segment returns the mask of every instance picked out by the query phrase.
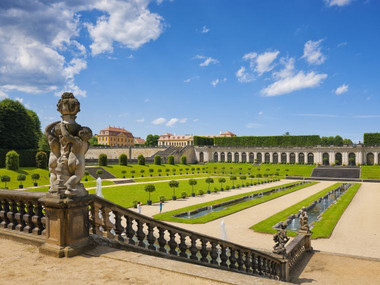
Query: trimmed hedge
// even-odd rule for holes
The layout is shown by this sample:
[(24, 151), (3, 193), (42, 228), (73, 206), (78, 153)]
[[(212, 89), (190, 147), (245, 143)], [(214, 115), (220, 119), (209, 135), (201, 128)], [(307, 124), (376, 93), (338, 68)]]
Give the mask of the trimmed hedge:
[(48, 161), (46, 152), (40, 151), (38, 152), (37, 153), (35, 158), (36, 160), (36, 166), (37, 168), (46, 169), (47, 167)]
[(363, 139), (363, 143), (366, 145), (380, 145), (380, 133), (364, 133)]
[[(18, 149), (14, 150), (19, 154), (19, 161), (20, 167), (35, 167), (36, 165), (35, 158), (36, 154), (38, 151), (37, 149), (33, 149), (17, 150)], [(0, 168), (5, 168), (5, 159), (6, 155), (10, 150), (11, 149), (0, 149)], [(50, 153), (46, 154), (49, 155), (49, 154)]]
[(108, 159), (106, 154), (103, 153), (99, 155), (98, 160), (98, 165), (101, 166), (107, 166)]
[(16, 151), (12, 150), (13, 151), (9, 151), (6, 155), (6, 169), (10, 170), (14, 170), (15, 171), (19, 169), (19, 155)]
[(321, 139), (319, 135), (294, 136), (288, 135), (286, 136), (251, 136), (229, 137), (217, 137), (214, 139), (215, 145), (220, 146), (302, 146), (321, 145)]
[(203, 137), (199, 136), (194, 136), (194, 145), (196, 146), (213, 145), (214, 145), (214, 138)]
[(121, 154), (119, 157), (119, 165), (123, 166), (127, 166), (127, 155), (125, 154)]

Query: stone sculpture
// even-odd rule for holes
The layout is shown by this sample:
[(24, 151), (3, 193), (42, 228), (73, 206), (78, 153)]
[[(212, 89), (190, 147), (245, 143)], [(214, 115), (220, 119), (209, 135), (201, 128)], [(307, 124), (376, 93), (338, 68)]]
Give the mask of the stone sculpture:
[(286, 254), (286, 250), (285, 245), (289, 240), (288, 236), (287, 235), (286, 229), (288, 225), (287, 222), (282, 222), (280, 225), (280, 229), (278, 229), (278, 231), (273, 237), (274, 243), (275, 241), (275, 245), (273, 248), (273, 253), (284, 255)]
[(300, 223), (300, 227), (299, 232), (302, 233), (310, 233), (310, 228), (308, 222), (308, 217), (305, 206), (304, 208), (303, 206), (302, 209), (300, 211), (299, 219)]
[(92, 136), (92, 132), (90, 128), (82, 126), (76, 123), (75, 119), (77, 114), (80, 110), (80, 103), (72, 93), (66, 92), (62, 95), (57, 105), (57, 109), (61, 114), (62, 121), (55, 122), (47, 126), (45, 131), (51, 150), (49, 161), (50, 183), (49, 193), (60, 196), (62, 198), (76, 196), (86, 196), (88, 193), (80, 181), (84, 175), (85, 169), (85, 155), (89, 147), (88, 141)]

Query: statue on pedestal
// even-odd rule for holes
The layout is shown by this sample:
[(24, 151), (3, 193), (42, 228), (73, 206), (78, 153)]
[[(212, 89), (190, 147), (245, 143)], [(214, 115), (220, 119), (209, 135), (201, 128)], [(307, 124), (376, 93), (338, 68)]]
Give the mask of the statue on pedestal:
[(299, 217), (300, 225), (299, 233), (310, 233), (310, 228), (308, 222), (308, 217), (305, 206), (304, 208), (303, 206), (302, 209), (301, 208)]
[(288, 236), (287, 235), (286, 229), (288, 225), (287, 222), (283, 222), (280, 224), (280, 228), (278, 231), (273, 237), (274, 243), (275, 241), (275, 245), (273, 248), (273, 253), (284, 255), (286, 254), (286, 250), (285, 245), (289, 240)]
[(57, 105), (57, 109), (62, 115), (62, 121), (55, 122), (47, 126), (45, 131), (51, 150), (49, 161), (50, 183), (49, 193), (60, 196), (60, 198), (78, 196), (86, 196), (88, 193), (80, 182), (85, 173), (85, 155), (89, 147), (88, 141), (92, 136), (92, 132), (90, 128), (82, 126), (76, 123), (75, 119), (77, 114), (80, 110), (80, 103), (72, 93), (64, 92)]

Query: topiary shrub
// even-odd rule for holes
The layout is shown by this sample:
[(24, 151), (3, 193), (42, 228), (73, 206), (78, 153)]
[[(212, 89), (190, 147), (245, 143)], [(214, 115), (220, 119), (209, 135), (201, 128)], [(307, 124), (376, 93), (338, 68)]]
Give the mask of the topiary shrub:
[(19, 155), (16, 151), (12, 150), (13, 151), (9, 151), (6, 155), (6, 169), (11, 170), (18, 170), (19, 168)]
[(96, 172), (96, 173), (98, 176), (99, 177), (103, 174), (103, 170), (102, 169), (98, 169)]
[(204, 193), (204, 191), (203, 190), (199, 190), (198, 193), (199, 195), (203, 195)]
[(174, 160), (174, 156), (173, 155), (169, 155), (171, 156), (168, 156), (168, 164), (173, 165), (175, 164)]
[(41, 151), (39, 152), (37, 152), (35, 158), (36, 162), (36, 166), (37, 168), (46, 169), (47, 167), (47, 154), (45, 152)]
[(161, 202), (165, 202), (166, 199), (165, 196), (160, 196), (159, 199)]
[(155, 155), (154, 158), (154, 164), (157, 165), (161, 165), (161, 156), (159, 155)]
[(22, 182), (26, 180), (26, 176), (22, 174), (19, 174), (17, 177), (17, 181), (21, 181), (20, 182), (19, 188), (22, 189), (23, 187), (23, 186)]
[(84, 174), (85, 178), (85, 181), (88, 181), (88, 176), (91, 174), (87, 171), (86, 170)]
[(122, 170), (121, 173), (123, 174), (123, 178), (125, 178), (126, 170)]
[(101, 166), (107, 166), (107, 155), (105, 154), (100, 154), (98, 158), (98, 165)]
[(145, 157), (141, 154), (137, 156), (139, 157), (137, 158), (139, 166), (140, 165), (145, 165)]
[(31, 176), (31, 178), (34, 182), (34, 186), (38, 186), (37, 180), (41, 179), (40, 178), (40, 174), (36, 173), (33, 173)]
[(183, 157), (182, 155), (180, 159), (181, 163), (182, 164), (186, 165), (187, 163), (187, 158), (184, 154)]
[(126, 166), (127, 166), (127, 155), (125, 154), (121, 154), (119, 157), (119, 165)]
[(7, 184), (7, 183), (11, 181), (11, 178), (7, 175), (2, 175), (0, 178), (1, 182), (5, 183), (4, 184), (4, 189), (8, 189)]
[(186, 192), (182, 192), (181, 195), (181, 196), (184, 200), (187, 196), (187, 193)]

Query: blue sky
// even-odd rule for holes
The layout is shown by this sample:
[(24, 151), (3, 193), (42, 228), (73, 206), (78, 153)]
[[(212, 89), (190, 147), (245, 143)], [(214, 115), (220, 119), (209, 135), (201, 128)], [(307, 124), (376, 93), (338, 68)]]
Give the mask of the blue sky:
[(72, 91), (80, 100), (82, 109), (77, 121), (92, 128), (95, 133), (109, 125), (124, 127), (136, 136), (169, 132), (180, 134), (214, 134), (228, 130), (240, 135), (280, 135), (286, 132), (297, 135), (316, 134), (327, 136), (339, 134), (357, 141), (362, 140), (363, 132), (379, 132), (380, 78), (380, 2), (373, 0), (268, 0), (259, 1), (239, 0), (161, 0), (157, 1), (139, 0), (130, 1), (114, 0), (51, 0), (1, 0), (0, 5), (0, 98), (16, 98), (39, 114), (43, 126), (59, 118), (55, 106), (62, 91)]

